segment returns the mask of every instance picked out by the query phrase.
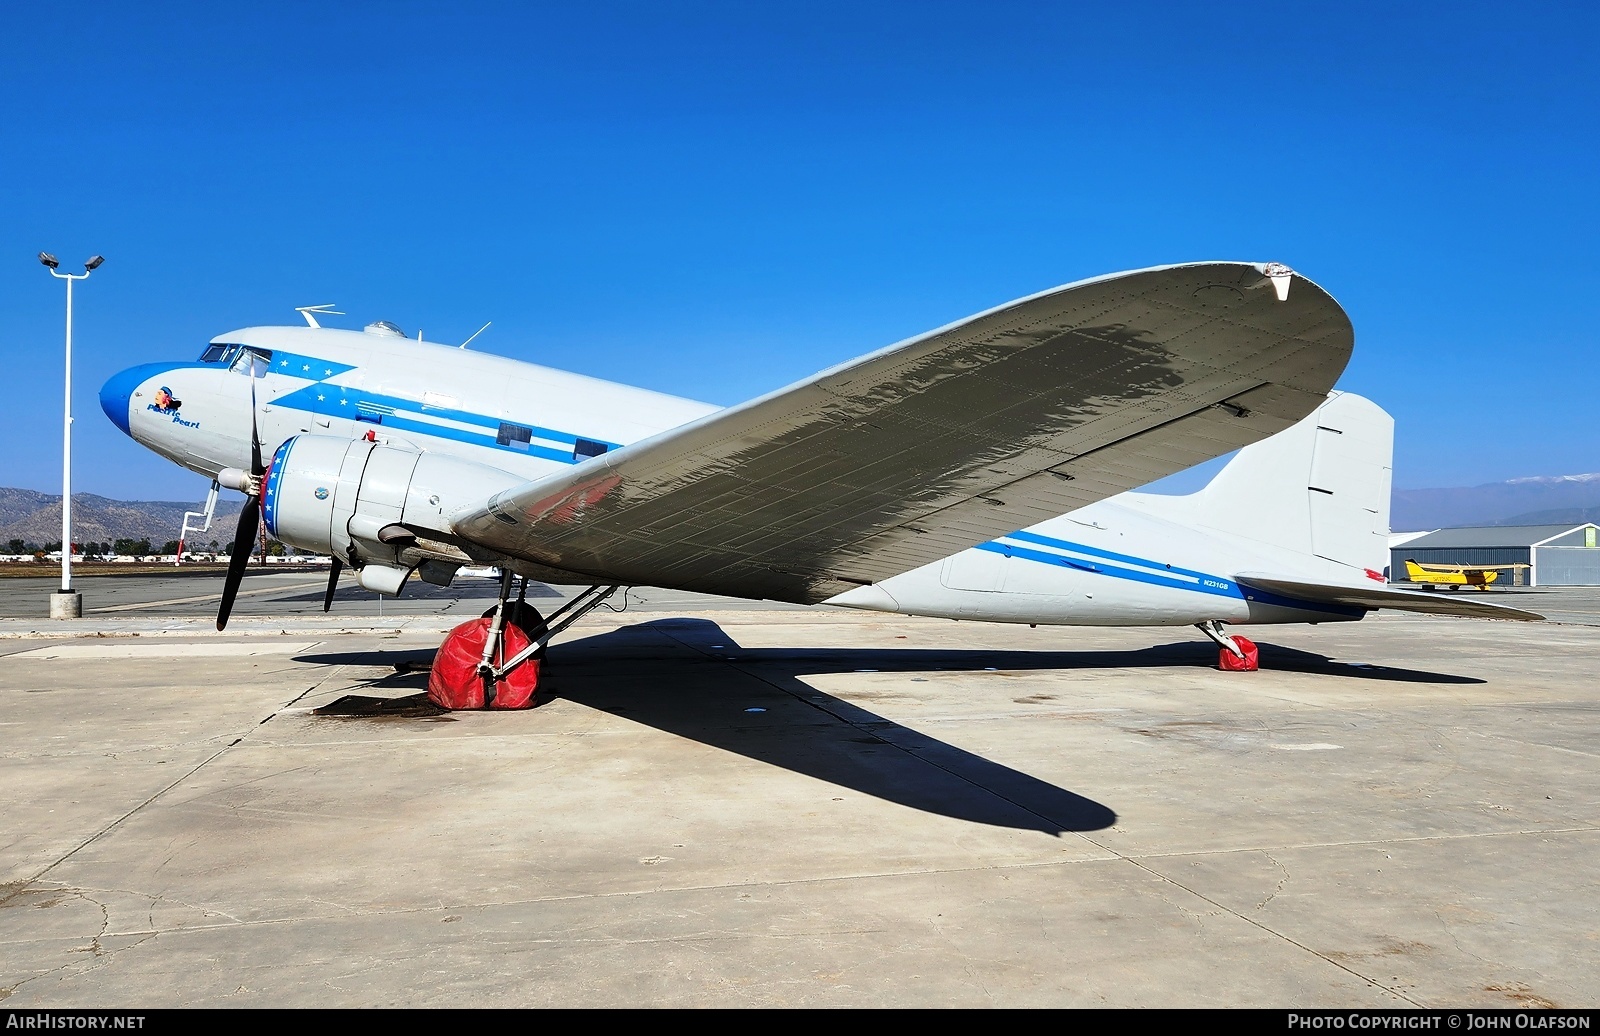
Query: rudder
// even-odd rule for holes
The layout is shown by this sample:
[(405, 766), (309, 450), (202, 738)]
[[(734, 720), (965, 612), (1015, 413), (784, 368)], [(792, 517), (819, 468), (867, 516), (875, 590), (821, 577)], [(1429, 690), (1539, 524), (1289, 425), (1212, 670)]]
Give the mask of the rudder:
[(1289, 429), (1242, 449), (1212, 482), (1191, 498), (1197, 511), (1192, 517), (1198, 524), (1379, 574), (1388, 563), (1389, 505), (1392, 473), (1393, 419), (1372, 401), (1350, 393), (1334, 392), (1318, 409)]

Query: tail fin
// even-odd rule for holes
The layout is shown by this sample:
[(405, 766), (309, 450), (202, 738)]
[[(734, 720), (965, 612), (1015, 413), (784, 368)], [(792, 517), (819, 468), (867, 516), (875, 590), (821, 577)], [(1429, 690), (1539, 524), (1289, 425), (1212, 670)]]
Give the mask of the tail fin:
[(1191, 519), (1199, 524), (1372, 572), (1382, 572), (1387, 564), (1394, 420), (1365, 397), (1334, 391), (1322, 405), (1293, 427), (1242, 449), (1208, 486), (1190, 498), (1196, 510)]

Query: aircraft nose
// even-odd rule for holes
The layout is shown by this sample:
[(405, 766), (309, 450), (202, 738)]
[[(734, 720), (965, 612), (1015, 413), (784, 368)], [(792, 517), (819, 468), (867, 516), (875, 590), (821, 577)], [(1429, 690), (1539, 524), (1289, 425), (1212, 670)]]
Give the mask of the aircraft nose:
[(132, 394), (144, 378), (138, 367), (116, 373), (101, 388), (99, 395), (101, 407), (110, 420), (126, 434), (131, 434), (129, 428), (129, 410)]
[(133, 395), (146, 380), (173, 369), (173, 365), (156, 363), (142, 365), (124, 370), (112, 376), (100, 390), (99, 397), (102, 408), (110, 420), (126, 434), (131, 436), (129, 411)]

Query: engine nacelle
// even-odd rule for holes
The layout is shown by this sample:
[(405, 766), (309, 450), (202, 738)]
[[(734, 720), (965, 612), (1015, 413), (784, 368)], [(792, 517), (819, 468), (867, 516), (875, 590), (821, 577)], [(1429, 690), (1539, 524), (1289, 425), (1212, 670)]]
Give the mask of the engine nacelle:
[(265, 475), (262, 515), (268, 533), (283, 542), (301, 549), (330, 554), (354, 568), (363, 587), (383, 594), (398, 594), (412, 571), (421, 567), (424, 580), (448, 585), (456, 567), (472, 559), (455, 543), (449, 516), (461, 508), (480, 503), (491, 494), (527, 482), (526, 477), (478, 463), (396, 444), (303, 434), (283, 442), (274, 455)]

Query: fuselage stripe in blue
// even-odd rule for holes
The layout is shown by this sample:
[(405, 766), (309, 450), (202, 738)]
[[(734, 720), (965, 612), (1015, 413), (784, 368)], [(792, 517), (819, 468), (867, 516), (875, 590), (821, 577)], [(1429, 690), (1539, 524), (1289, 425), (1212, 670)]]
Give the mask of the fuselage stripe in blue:
[(1179, 567), (1046, 536), (1025, 530), (1021, 530), (1010, 534), (1010, 538), (1073, 551), (1127, 564), (1167, 570), (1179, 575), (1183, 575), (1202, 580), (1218, 578), (1207, 573)]
[[(1250, 586), (1248, 590), (1232, 580), (1174, 566), (1171, 570), (1177, 576), (1192, 576), (1196, 581), (1174, 578), (1159, 573), (1072, 558), (991, 540), (974, 548), (1025, 560), (1169, 588), (1198, 592), (1279, 607), (1356, 617), (1364, 615), (1367, 609), (1294, 599)], [(1164, 568), (1164, 564), (1019, 530), (1006, 538), (1028, 541), (1107, 559), (1153, 568)]]
[[(512, 424), (528, 429), (533, 438), (575, 447), (581, 438), (615, 450), (622, 445), (602, 439), (467, 411), (436, 406), (410, 399), (372, 392), (316, 377), (311, 382), (271, 400), (272, 405), (326, 417), (345, 417), (335, 407), (317, 406), (328, 401), (317, 397), (336, 395), (353, 403), (356, 411), (380, 414), (384, 426), (566, 464), (580, 463), (590, 458), (574, 456), (572, 450), (561, 450), (535, 444), (503, 444), (498, 441), (501, 424)], [(395, 414), (396, 410), (492, 429), (485, 433), (477, 433)], [(293, 361), (308, 360), (337, 376), (356, 368), (308, 357), (292, 356)], [(299, 380), (306, 375), (301, 372), (276, 369), (276, 364), (270, 375)]]

